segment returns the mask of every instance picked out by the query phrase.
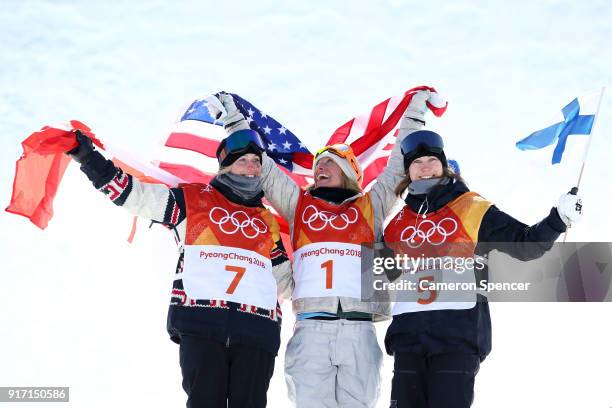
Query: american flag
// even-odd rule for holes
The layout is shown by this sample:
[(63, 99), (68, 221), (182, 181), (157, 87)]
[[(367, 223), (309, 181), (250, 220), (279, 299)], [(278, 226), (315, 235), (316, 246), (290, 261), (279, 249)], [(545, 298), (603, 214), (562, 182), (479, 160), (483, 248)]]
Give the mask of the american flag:
[[(265, 145), (266, 153), (300, 185), (304, 186), (310, 181), (306, 176), (311, 176), (310, 163), (307, 168), (301, 165), (312, 159), (312, 155), (303, 143), (288, 129), (282, 125), (271, 116), (260, 110), (246, 100), (235, 94), (231, 94), (238, 108), (245, 117), (251, 128), (260, 134)], [(211, 158), (215, 158), (217, 149), (221, 140), (227, 136), (221, 122), (212, 117), (209, 112), (207, 98), (194, 100), (181, 115), (175, 127), (165, 141), (164, 146), (169, 148), (189, 150)], [(180, 163), (173, 163), (161, 161), (159, 167), (189, 182), (202, 181), (207, 181), (216, 170), (216, 166), (203, 172), (199, 172), (192, 166)]]
[[(220, 123), (210, 116), (205, 99), (197, 99), (186, 108), (164, 142), (165, 151), (187, 151), (195, 154), (198, 159), (191, 166), (187, 160), (169, 161), (153, 161), (143, 160), (121, 148), (97, 141), (98, 146), (110, 154), (117, 165), (143, 182), (160, 183), (173, 187), (181, 183), (194, 182), (208, 183), (218, 168), (216, 159), (206, 164), (201, 158), (215, 159), (217, 146), (227, 134)], [(79, 129), (93, 135), (88, 127), (77, 121), (71, 121), (69, 125), (46, 127), (32, 135), (23, 142), (24, 154), (17, 164), (12, 200), (7, 210), (27, 217), (41, 228), (45, 228), (53, 213), (52, 205), (56, 190), (69, 160), (64, 153), (75, 146), (73, 129)], [(368, 187), (386, 165), (396, 134), (398, 124), (412, 97), (418, 90), (431, 90), (432, 96), (426, 105), (437, 116), (443, 115), (447, 105), (437, 94), (433, 88), (423, 86), (411, 89), (398, 96), (387, 99), (373, 107), (369, 113), (357, 116), (338, 128), (331, 136), (326, 145), (337, 143), (346, 143), (351, 145), (364, 171), (364, 186)], [(290, 131), (270, 116), (239, 96), (232, 94), (237, 106), (246, 117), (251, 127), (258, 132), (266, 143), (266, 151), (301, 187), (311, 182), (313, 156), (299, 139)], [(275, 214), (280, 225), (286, 248), (291, 249), (288, 240), (288, 227), (285, 220)], [(130, 240), (135, 232), (135, 221)]]
[[(433, 87), (420, 86), (409, 90), (397, 96), (389, 98), (376, 105), (366, 114), (357, 116), (335, 130), (326, 144), (345, 143), (350, 144), (362, 167), (364, 174), (363, 186), (367, 188), (382, 171), (386, 164), (393, 145), (400, 120), (414, 94), (420, 90), (430, 90), (433, 96), (427, 103), (430, 110), (437, 116), (442, 115), (446, 109), (447, 103), (437, 96)], [(302, 187), (311, 182), (313, 156), (295, 134), (266, 113), (238, 95), (231, 94), (238, 108), (248, 121), (251, 128), (260, 134), (265, 143), (266, 153)], [(189, 150), (215, 159), (216, 150), (220, 142), (226, 135), (222, 127), (222, 123), (211, 117), (207, 107), (206, 98), (193, 101), (181, 115), (165, 142), (165, 147)], [(189, 165), (161, 161), (159, 167), (189, 182), (208, 181), (216, 169), (211, 167), (210, 172), (202, 172)]]

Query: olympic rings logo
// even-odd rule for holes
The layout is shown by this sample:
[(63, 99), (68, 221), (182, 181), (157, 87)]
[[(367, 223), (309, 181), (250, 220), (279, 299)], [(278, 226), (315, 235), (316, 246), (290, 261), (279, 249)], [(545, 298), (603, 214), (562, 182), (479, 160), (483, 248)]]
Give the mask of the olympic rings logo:
[(302, 222), (309, 226), (310, 229), (314, 231), (319, 231), (329, 226), (336, 230), (345, 230), (350, 224), (354, 224), (358, 218), (358, 213), (356, 209), (352, 207), (345, 212), (338, 214), (327, 211), (320, 211), (313, 205), (308, 205), (304, 210), (302, 214)]
[(457, 220), (448, 217), (441, 220), (436, 224), (434, 221), (428, 220), (423, 220), (416, 226), (407, 226), (402, 232), (400, 236), (400, 240), (412, 248), (419, 248), (425, 241), (432, 245), (440, 245), (445, 242), (446, 242), (447, 238), (457, 231), (458, 227)]
[(249, 217), (246, 212), (239, 210), (230, 214), (226, 209), (219, 207), (214, 207), (209, 213), (209, 218), (214, 224), (218, 225), (221, 231), (227, 234), (234, 234), (240, 230), (245, 237), (251, 239), (256, 237), (260, 234), (265, 234), (268, 230), (268, 226), (261, 219), (253, 217), (254, 218)]

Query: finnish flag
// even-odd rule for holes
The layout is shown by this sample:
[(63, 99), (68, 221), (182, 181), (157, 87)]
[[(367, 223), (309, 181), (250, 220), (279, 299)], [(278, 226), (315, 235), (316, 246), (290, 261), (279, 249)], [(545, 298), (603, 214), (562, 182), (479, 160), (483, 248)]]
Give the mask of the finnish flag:
[(562, 157), (567, 143), (568, 136), (572, 135), (587, 136), (591, 134), (598, 106), (597, 104), (599, 93), (593, 93), (576, 98), (566, 105), (561, 111), (562, 116), (559, 122), (540, 130), (533, 132), (532, 134), (516, 143), (517, 148), (521, 150), (534, 150), (541, 149), (556, 143), (552, 158), (552, 164), (560, 163)]

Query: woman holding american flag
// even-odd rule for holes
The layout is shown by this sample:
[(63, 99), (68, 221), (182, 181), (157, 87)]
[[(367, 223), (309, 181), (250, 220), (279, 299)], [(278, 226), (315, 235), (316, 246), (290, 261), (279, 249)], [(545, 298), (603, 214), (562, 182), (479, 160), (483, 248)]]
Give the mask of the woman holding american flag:
[[(349, 145), (341, 144), (327, 146), (315, 153), (313, 170), (314, 183), (303, 190), (269, 158), (263, 154), (262, 185), (265, 196), (289, 223), (294, 253), (292, 302), (297, 321), (294, 333), (286, 349), (285, 372), (290, 398), (299, 408), (334, 407), (374, 407), (379, 394), (382, 353), (377, 341), (373, 322), (386, 319), (390, 316), (389, 302), (361, 302), (361, 243), (371, 242), (381, 233), (383, 222), (396, 200), (393, 190), (404, 174), (399, 144), (406, 136), (422, 127), (428, 100), (432, 92), (428, 90), (418, 90), (411, 94), (411, 99), (401, 121), (396, 143), (385, 170), (379, 175), (370, 191), (364, 193), (361, 187), (363, 176), (361, 167)], [(231, 95), (221, 93), (218, 98), (227, 112), (224, 121), (226, 130), (230, 135), (249, 129), (249, 123), (237, 108)]]

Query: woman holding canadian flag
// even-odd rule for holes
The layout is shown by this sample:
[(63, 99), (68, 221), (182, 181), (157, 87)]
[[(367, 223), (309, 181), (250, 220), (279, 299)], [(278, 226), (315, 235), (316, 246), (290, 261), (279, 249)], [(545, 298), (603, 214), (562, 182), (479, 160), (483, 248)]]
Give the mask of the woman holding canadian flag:
[[(403, 198), (405, 205), (388, 223), (384, 231), (384, 242), (398, 253), (415, 256), (458, 257), (465, 259), (496, 249), (522, 260), (534, 259), (543, 255), (566, 228), (579, 220), (582, 209), (581, 199), (573, 191), (561, 196), (558, 206), (551, 209), (549, 214), (537, 224), (528, 226), (511, 217), (475, 192), (471, 192), (460, 176), (449, 169), (442, 139), (436, 132), (421, 130), (411, 134), (400, 143), (406, 177), (397, 185), (396, 193)], [(431, 289), (434, 282), (470, 283), (475, 280), (475, 272), (456, 269), (415, 268), (410, 275), (413, 282), (425, 285), (411, 292), (415, 300), (396, 302), (393, 309), (393, 320), (386, 333), (385, 344), (388, 353), (394, 356), (394, 372), (391, 397), (391, 408), (467, 408), (472, 404), (474, 380), (480, 364), (491, 350), (491, 327), (488, 304), (483, 296), (474, 292), (456, 293), (445, 293)]]
[[(422, 127), (428, 101), (434, 92), (425, 89), (414, 92), (401, 121), (396, 143), (385, 169), (379, 176), (369, 192), (364, 193), (361, 187), (362, 170), (350, 146), (345, 144), (326, 146), (314, 155), (313, 170), (314, 184), (303, 190), (288, 176), (277, 167), (273, 160), (263, 154), (262, 185), (266, 198), (289, 223), (294, 253), (292, 302), (297, 321), (293, 335), (286, 349), (285, 373), (290, 399), (300, 408), (335, 407), (374, 407), (379, 394), (382, 353), (377, 341), (373, 321), (387, 319), (390, 313), (389, 302), (362, 302), (361, 297), (361, 243), (370, 243), (380, 234), (384, 220), (396, 200), (394, 189), (403, 176), (404, 172), (399, 144), (406, 136)], [(219, 99), (226, 111), (224, 121), (226, 130), (230, 135), (249, 129), (249, 124), (230, 95), (221, 93)]]
[(163, 185), (143, 183), (120, 169), (94, 149), (91, 139), (77, 129), (77, 147), (68, 152), (98, 189), (107, 195), (113, 202), (134, 214), (162, 223), (174, 232), (180, 251), (169, 309), (168, 330), (172, 340), (180, 344), (180, 361), (184, 389), (188, 396), (187, 407), (240, 408), (262, 408), (266, 406), (266, 395), (280, 341), (280, 317), (277, 295), (289, 288), (291, 279), (290, 264), (284, 250), (275, 218), (262, 204), (261, 173), (262, 140), (253, 130), (243, 130), (234, 133), (222, 141), (216, 153), (220, 170), (209, 184), (184, 184), (174, 189)]

